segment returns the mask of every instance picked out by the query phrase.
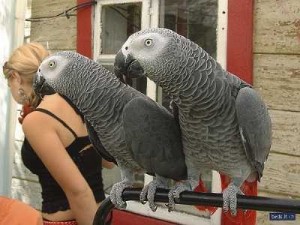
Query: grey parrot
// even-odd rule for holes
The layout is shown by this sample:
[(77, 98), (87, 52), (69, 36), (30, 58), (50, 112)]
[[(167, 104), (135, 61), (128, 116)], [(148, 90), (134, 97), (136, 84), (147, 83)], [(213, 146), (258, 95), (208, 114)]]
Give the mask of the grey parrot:
[(170, 211), (175, 207), (174, 198), (179, 198), (179, 194), (186, 190), (192, 191), (197, 186), (201, 172), (208, 169), (215, 170), (230, 177), (231, 181), (227, 188), (223, 191), (223, 209), (226, 211), (230, 210), (231, 214), (236, 216), (237, 194), (243, 194), (240, 188), (245, 180), (259, 181), (263, 174), (264, 164), (267, 159), (271, 146), (271, 121), (265, 104), (257, 92), (248, 84), (234, 75), (224, 70), (216, 60), (195, 43), (171, 30), (162, 28), (152, 28), (143, 30), (135, 33), (130, 36), (117, 54), (114, 66), (116, 75), (131, 78), (136, 78), (146, 76), (152, 80), (164, 90), (170, 97), (172, 102), (177, 106), (182, 138), (183, 149), (188, 172), (188, 179), (178, 183), (169, 191)]
[(154, 180), (144, 187), (141, 193), (141, 199), (148, 198), (150, 207), (154, 211), (156, 207), (154, 200), (156, 188), (167, 188), (169, 179), (179, 180), (186, 179), (187, 173), (181, 140), (179, 125), (171, 114), (162, 106), (138, 91), (123, 83), (112, 73), (99, 64), (77, 53), (64, 51), (51, 55), (42, 62), (34, 79), (34, 90), (41, 95), (53, 93), (58, 93), (64, 97), (79, 110), (87, 124), (88, 132), (92, 143), (101, 156), (108, 160), (116, 162), (121, 172), (121, 182), (114, 184), (110, 194), (111, 201), (119, 208), (125, 208), (126, 204), (122, 199), (122, 193), (124, 189), (134, 184), (134, 171), (142, 171), (156, 176)]

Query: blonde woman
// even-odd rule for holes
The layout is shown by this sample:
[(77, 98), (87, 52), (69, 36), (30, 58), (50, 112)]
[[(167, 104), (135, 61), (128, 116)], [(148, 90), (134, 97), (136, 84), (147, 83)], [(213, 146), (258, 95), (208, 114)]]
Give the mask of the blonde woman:
[(32, 87), (33, 77), (43, 59), (49, 55), (48, 51), (41, 45), (37, 43), (30, 43), (17, 48), (10, 57), (3, 67), (3, 72), (5, 76), (12, 95), (16, 102), (23, 105), (23, 111), (20, 120), (25, 135), (25, 139), (21, 151), (22, 155), (22, 159), (26, 167), (39, 177), (39, 181), (42, 188), (42, 214), (44, 221), (44, 225), (52, 224), (81, 225), (91, 225), (96, 211), (100, 202), (104, 199), (104, 195), (101, 172), (102, 168), (101, 161), (104, 167), (111, 168), (113, 165), (107, 161), (101, 160), (100, 156), (96, 153), (89, 140), (86, 127), (81, 117), (64, 98), (57, 94), (49, 95), (44, 96), (42, 100), (35, 95)]

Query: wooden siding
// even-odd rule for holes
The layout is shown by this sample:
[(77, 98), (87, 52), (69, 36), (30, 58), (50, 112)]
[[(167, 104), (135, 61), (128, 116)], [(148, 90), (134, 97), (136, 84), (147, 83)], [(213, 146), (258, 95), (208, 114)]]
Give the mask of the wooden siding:
[(38, 17), (52, 16), (55, 15), (59, 14), (68, 9), (75, 6), (77, 3), (77, 1), (75, 0), (62, 0), (64, 1), (58, 0), (53, 0), (49, 1), (43, 0), (32, 0), (32, 4), (31, 8), (32, 16), (33, 18)]
[[(300, 199), (300, 111), (300, 10), (300, 0), (256, 0), (254, 10), (254, 86), (261, 94), (267, 103), (272, 120), (273, 142), (270, 155), (265, 165), (264, 175), (259, 186), (259, 195), (270, 197)], [(299, 219), (297, 216), (296, 221), (269, 221), (269, 212), (258, 212), (257, 225), (268, 225), (299, 224)]]
[(267, 163), (265, 164), (265, 168), (263, 177), (259, 186), (259, 190), (263, 192), (268, 192), (268, 193), (284, 195), (287, 198), (291, 197), (300, 198), (300, 190), (299, 186), (300, 182), (300, 170), (299, 157), (292, 157), (288, 155), (274, 153), (270, 153)]
[(64, 17), (59, 17), (54, 19), (36, 22), (31, 22), (31, 32), (30, 41), (32, 42), (34, 41), (39, 42), (46, 46), (51, 50), (56, 50), (54, 51), (63, 50), (76, 50), (76, 31), (77, 33), (76, 24), (76, 17), (73, 16), (68, 19)]
[[(257, 90), (259, 90), (270, 108), (275, 110), (290, 111), (300, 111), (300, 54), (297, 55), (290, 55), (268, 54), (255, 54), (254, 63), (254, 84)], [(300, 41), (299, 44), (300, 47)]]
[[(55, 51), (64, 50), (76, 50), (76, 37), (77, 31), (76, 22), (76, 11), (71, 14), (69, 19), (66, 17), (57, 17), (50, 19), (44, 19), (36, 20), (31, 22), (31, 30), (30, 41), (36, 41), (41, 43), (46, 46), (51, 50)], [(31, 18), (36, 18), (40, 17), (53, 16), (63, 12), (77, 4), (77, 0), (66, 0), (62, 1), (58, 0), (49, 1), (41, 0), (40, 1), (32, 0)]]
[(256, 0), (255, 3), (254, 25), (255, 29), (254, 44), (254, 51), (257, 53), (295, 54), (299, 56), (300, 48), (300, 0)]
[[(300, 112), (284, 111), (274, 110), (270, 110), (272, 120), (273, 142), (272, 146), (271, 151), (275, 153), (280, 153), (291, 156), (300, 157)], [(300, 189), (300, 186), (294, 187)], [(299, 160), (298, 162), (300, 162), (300, 158)], [(300, 175), (299, 178), (300, 180)]]

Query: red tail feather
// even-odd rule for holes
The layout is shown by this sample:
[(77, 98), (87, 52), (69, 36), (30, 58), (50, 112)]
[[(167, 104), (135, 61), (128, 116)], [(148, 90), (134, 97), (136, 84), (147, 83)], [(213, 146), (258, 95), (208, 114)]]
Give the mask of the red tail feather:
[[(209, 211), (211, 215), (212, 214), (217, 210), (217, 207), (208, 206), (204, 206), (198, 205), (200, 206), (195, 206), (198, 210), (203, 211)], [(203, 181), (201, 180), (199, 180), (199, 184), (198, 185), (194, 190), (196, 192), (208, 192), (207, 188), (205, 186)]]

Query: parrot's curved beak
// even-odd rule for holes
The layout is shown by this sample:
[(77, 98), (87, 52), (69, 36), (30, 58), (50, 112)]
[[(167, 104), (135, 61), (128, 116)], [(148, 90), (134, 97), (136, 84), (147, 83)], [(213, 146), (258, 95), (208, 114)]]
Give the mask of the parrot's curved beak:
[(50, 95), (56, 93), (53, 88), (49, 86), (46, 82), (45, 78), (41, 75), (40, 71), (39, 70), (35, 76), (34, 75), (33, 84), (33, 89), (36, 94), (41, 98), (43, 98), (44, 95)]
[(135, 78), (144, 77), (144, 71), (139, 62), (133, 57), (129, 54), (126, 56), (123, 54), (121, 50), (117, 53), (115, 60), (114, 67), (114, 71), (116, 75), (121, 81), (126, 83), (126, 79), (128, 78), (130, 79)]

